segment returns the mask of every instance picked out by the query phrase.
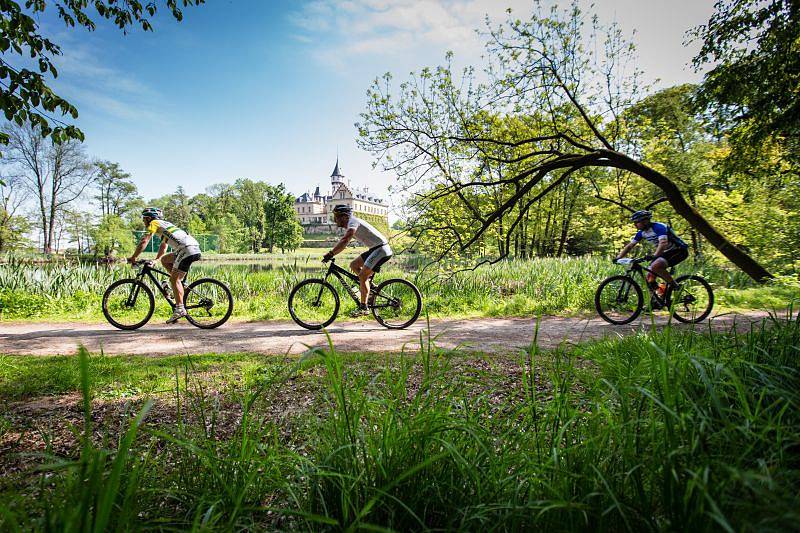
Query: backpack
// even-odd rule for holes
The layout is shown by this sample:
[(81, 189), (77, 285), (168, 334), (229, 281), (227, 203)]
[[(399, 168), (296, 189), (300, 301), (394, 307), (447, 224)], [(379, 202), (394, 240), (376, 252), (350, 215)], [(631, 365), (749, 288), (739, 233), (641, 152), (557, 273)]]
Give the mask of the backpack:
[(666, 225), (668, 238), (670, 241), (679, 247), (684, 249), (688, 249), (688, 244), (679, 237), (677, 235), (674, 231), (670, 225)]

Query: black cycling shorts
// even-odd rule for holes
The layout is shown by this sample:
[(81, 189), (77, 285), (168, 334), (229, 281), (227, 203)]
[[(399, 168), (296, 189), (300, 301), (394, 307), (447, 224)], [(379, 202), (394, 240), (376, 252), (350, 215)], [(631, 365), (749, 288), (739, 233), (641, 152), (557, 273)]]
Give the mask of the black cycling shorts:
[(195, 254), (191, 255), (182, 258), (175, 268), (181, 272), (188, 273), (190, 268), (193, 263), (201, 258), (200, 252)]
[[(360, 255), (366, 266), (371, 267), (371, 270), (376, 273), (380, 271), (382, 265), (390, 260), (393, 256), (391, 253), (391, 249), (388, 249), (390, 254), (385, 255), (386, 251), (383, 247), (388, 248), (387, 244), (374, 247), (367, 250)], [(374, 254), (378, 258), (370, 261), (370, 258)]]
[(659, 258), (664, 259), (669, 267), (673, 267), (677, 265), (688, 258), (689, 253), (687, 248), (676, 247), (663, 253)]

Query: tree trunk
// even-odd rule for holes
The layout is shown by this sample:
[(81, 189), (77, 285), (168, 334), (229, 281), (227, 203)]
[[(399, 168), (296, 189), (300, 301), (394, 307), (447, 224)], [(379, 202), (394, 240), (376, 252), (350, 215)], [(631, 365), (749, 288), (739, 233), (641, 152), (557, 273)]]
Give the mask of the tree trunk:
[(629, 171), (639, 176), (661, 189), (667, 198), (673, 209), (727, 258), (735, 265), (756, 281), (764, 282), (774, 277), (764, 267), (742, 250), (733, 244), (718, 231), (695, 209), (688, 203), (676, 185), (670, 179), (653, 169), (616, 151), (601, 149), (600, 153), (608, 159), (607, 165)]

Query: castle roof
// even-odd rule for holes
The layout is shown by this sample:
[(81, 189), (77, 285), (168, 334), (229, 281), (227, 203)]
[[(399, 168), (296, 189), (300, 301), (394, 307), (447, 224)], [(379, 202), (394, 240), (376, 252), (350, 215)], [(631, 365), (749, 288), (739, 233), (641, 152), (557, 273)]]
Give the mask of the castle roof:
[(339, 163), (338, 158), (337, 156), (336, 164), (334, 169), (331, 175), (332, 179), (334, 177), (344, 178), (344, 176), (341, 172), (339, 168)]

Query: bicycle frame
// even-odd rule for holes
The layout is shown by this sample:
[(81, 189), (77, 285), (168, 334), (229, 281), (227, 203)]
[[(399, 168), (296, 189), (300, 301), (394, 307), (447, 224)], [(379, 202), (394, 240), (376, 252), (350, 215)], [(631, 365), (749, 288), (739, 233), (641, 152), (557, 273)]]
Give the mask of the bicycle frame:
[[(169, 278), (170, 274), (166, 272), (149, 265), (147, 262), (141, 263), (141, 271), (136, 275), (136, 279), (143, 282), (145, 278), (149, 278), (162, 296), (167, 302), (174, 310), (175, 304), (174, 300), (170, 299), (168, 294), (155, 274)], [(138, 287), (130, 294), (127, 304), (131, 306), (138, 296)], [(181, 281), (186, 287), (185, 279)], [(195, 308), (199, 306), (191, 306)]]
[[(625, 275), (635, 280), (634, 275), (638, 273), (642, 278), (644, 287), (648, 292), (651, 297), (655, 297), (660, 301), (666, 302), (666, 292), (664, 297), (659, 297), (654, 289), (647, 281), (646, 273), (652, 274), (655, 279), (663, 279), (658, 274), (641, 264), (643, 262), (648, 261), (645, 259), (634, 259), (625, 270)], [(619, 301), (626, 300), (629, 296), (631, 290), (630, 286), (626, 285), (624, 295), (620, 293), (617, 297)], [(673, 275), (675, 271), (675, 267), (670, 267), (669, 271), (670, 275)]]
[(349, 280), (354, 283), (360, 283), (359, 277), (336, 264), (335, 259), (331, 259), (327, 270), (323, 280), (327, 282), (329, 277), (332, 276), (338, 279), (339, 283), (344, 287), (345, 291), (357, 305), (360, 305), (360, 294), (356, 294), (345, 279)]

